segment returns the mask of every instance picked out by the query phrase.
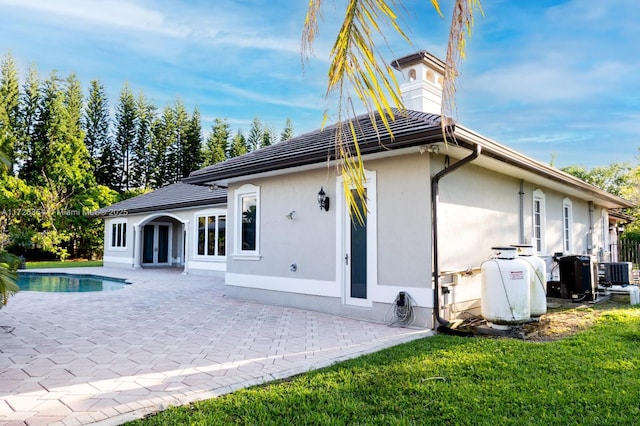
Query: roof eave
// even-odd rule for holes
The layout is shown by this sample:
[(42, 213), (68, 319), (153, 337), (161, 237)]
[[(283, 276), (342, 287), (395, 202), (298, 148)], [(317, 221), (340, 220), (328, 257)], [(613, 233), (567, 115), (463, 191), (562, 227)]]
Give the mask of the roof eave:
[(199, 207), (207, 205), (227, 205), (227, 198), (226, 196), (222, 198), (198, 200), (194, 201), (169, 204), (165, 205), (142, 207), (137, 208), (121, 209), (114, 208), (110, 208), (103, 212), (100, 211), (104, 209), (97, 210), (93, 216), (97, 218), (103, 218), (135, 214), (158, 211), (164, 211), (184, 209), (192, 207)]
[[(335, 152), (329, 154), (325, 151), (320, 152), (318, 151), (302, 157), (286, 158), (283, 160), (273, 159), (273, 161), (266, 161), (259, 165), (251, 164), (243, 165), (227, 172), (206, 174), (202, 174), (188, 177), (183, 179), (184, 183), (204, 185), (214, 182), (222, 182), (249, 174), (254, 175), (263, 173), (283, 171), (281, 173), (288, 173), (289, 169), (336, 161)], [(378, 143), (369, 144), (360, 147), (360, 152), (362, 156), (387, 151), (391, 151), (419, 145), (442, 142), (442, 134), (439, 126), (414, 134), (407, 134), (397, 137), (392, 141), (388, 138), (384, 139), (380, 139)]]
[(528, 157), (487, 138), (462, 126), (457, 125), (455, 131), (455, 136), (461, 146), (466, 142), (474, 144), (479, 144), (482, 148), (482, 156), (493, 158), (504, 163), (512, 165), (553, 181), (578, 188), (583, 191), (588, 193), (597, 198), (608, 202), (622, 208), (635, 208), (635, 204), (625, 199), (609, 193), (599, 188), (585, 182), (574, 176)]

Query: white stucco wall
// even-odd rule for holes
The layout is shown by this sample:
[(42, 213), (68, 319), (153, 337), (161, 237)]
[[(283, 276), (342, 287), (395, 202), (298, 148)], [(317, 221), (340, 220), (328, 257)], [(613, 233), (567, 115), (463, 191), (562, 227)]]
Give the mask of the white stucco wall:
[[(454, 317), (459, 313), (465, 311), (479, 314), (479, 300), (481, 295), (479, 267), (492, 255), (491, 247), (518, 244), (520, 236), (520, 179), (495, 172), (469, 164), (442, 179), (440, 183), (438, 220), (440, 272), (472, 270), (472, 275), (444, 274), (443, 283), (452, 283), (450, 295), (443, 299), (443, 305), (449, 303), (448, 312)], [(533, 230), (533, 195), (536, 190), (544, 193), (544, 247), (541, 255), (551, 257), (554, 253), (597, 255), (600, 248), (607, 247), (607, 242), (603, 241), (602, 222), (602, 207), (592, 203), (593, 213), (589, 214), (590, 204), (586, 193), (583, 199), (574, 196), (570, 197), (558, 190), (525, 181), (523, 185), (523, 207), (524, 243), (532, 244)], [(573, 250), (569, 253), (563, 250), (563, 203), (566, 198), (571, 201), (572, 219), (571, 233)], [(442, 168), (442, 157), (435, 157), (433, 161), (434, 172)], [(591, 228), (593, 236), (592, 249), (588, 244)]]
[[(109, 217), (105, 218), (104, 238), (104, 247), (103, 262), (104, 266), (117, 267), (133, 267), (133, 239), (133, 217), (127, 216), (119, 216), (117, 217)], [(112, 247), (111, 244), (112, 225), (115, 223), (126, 223), (126, 243), (124, 248), (120, 247)]]
[[(313, 171), (280, 177), (274, 177), (251, 181), (260, 189), (260, 202), (258, 207), (260, 240), (258, 249), (259, 259), (246, 259), (240, 255), (235, 245), (238, 219), (236, 211), (235, 192), (242, 184), (230, 185), (228, 204), (229, 233), (227, 271), (232, 273), (270, 277), (286, 277), (302, 280), (325, 281), (335, 281), (335, 245), (334, 241), (336, 224), (335, 209), (326, 212), (319, 209), (316, 195), (322, 186), (332, 202), (335, 201), (335, 170)], [(293, 273), (289, 267), (293, 264), (297, 264), (297, 271)], [(295, 212), (290, 220), (286, 217), (291, 211)]]
[[(517, 244), (519, 239), (519, 180), (469, 164), (446, 176), (440, 181), (439, 190), (438, 230), (440, 267), (441, 271), (465, 269), (478, 266), (492, 254), (491, 247)], [(441, 170), (443, 161), (442, 157), (436, 157), (433, 166)]]
[[(230, 238), (226, 280), (231, 292), (237, 296), (261, 298), (256, 293), (240, 292), (239, 287), (285, 292), (314, 297), (317, 303), (309, 303), (312, 308), (343, 314), (361, 315), (365, 311), (360, 307), (357, 313), (347, 300), (342, 267), (344, 255), (341, 244), (343, 221), (345, 213), (341, 181), (333, 167), (297, 173), (285, 176), (256, 179), (229, 185), (229, 232), (237, 232), (236, 191), (244, 185), (254, 185), (260, 190), (260, 238), (259, 257), (236, 256), (235, 238)], [(390, 159), (379, 159), (365, 162), (365, 167), (375, 178), (375, 183), (370, 183), (368, 193), (372, 198), (368, 209), (376, 209), (368, 218), (368, 229), (374, 231), (375, 251), (376, 263), (368, 275), (368, 292), (365, 307), (376, 314), (364, 316), (381, 321), (399, 291), (407, 291), (420, 306), (431, 306), (431, 267), (429, 175), (429, 154), (420, 155), (415, 149), (411, 154)], [(330, 212), (320, 210), (316, 197), (321, 185), (331, 200)], [(295, 211), (292, 220), (285, 218), (291, 211)], [(286, 303), (293, 296), (285, 296), (281, 303)], [(298, 267), (296, 271), (291, 270), (292, 263)], [(377, 223), (370, 222), (375, 215)]]
[(377, 171), (378, 223), (378, 279), (379, 285), (398, 287), (412, 287), (431, 288), (431, 246), (430, 167), (429, 154), (415, 154), (373, 161), (366, 164), (367, 168)]

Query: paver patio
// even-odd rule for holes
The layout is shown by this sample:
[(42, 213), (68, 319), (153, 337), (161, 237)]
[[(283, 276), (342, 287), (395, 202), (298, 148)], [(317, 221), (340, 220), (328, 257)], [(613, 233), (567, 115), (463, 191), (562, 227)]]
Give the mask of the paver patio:
[(286, 377), (428, 335), (431, 331), (397, 328), (309, 311), (260, 304), (225, 298), (223, 279), (186, 275), (174, 270), (151, 270), (137, 271), (107, 268), (69, 268), (58, 272), (87, 273), (128, 278), (134, 283), (121, 290), (89, 293), (49, 293), (23, 292), (10, 299), (8, 305), (0, 311), (0, 325), (15, 326), (13, 333), (0, 332), (0, 425), (42, 425), (119, 424), (167, 407), (218, 396), (240, 388)]

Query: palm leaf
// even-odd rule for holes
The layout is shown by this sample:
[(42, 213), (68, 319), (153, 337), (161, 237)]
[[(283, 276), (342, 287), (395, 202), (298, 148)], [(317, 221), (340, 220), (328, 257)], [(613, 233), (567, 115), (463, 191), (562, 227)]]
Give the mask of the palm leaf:
[(5, 306), (8, 302), (8, 298), (16, 293), (20, 290), (16, 283), (16, 276), (15, 272), (10, 271), (9, 266), (3, 262), (0, 266), (0, 305)]
[[(337, 94), (337, 129), (335, 143), (338, 171), (344, 181), (346, 202), (351, 213), (359, 211), (349, 188), (355, 188), (357, 194), (366, 206), (364, 168), (353, 123), (347, 132), (343, 127), (344, 120), (355, 117), (349, 112), (353, 112), (351, 90), (362, 103), (370, 116), (375, 132), (379, 131), (375, 117), (379, 116), (385, 129), (393, 140), (390, 122), (395, 120), (394, 106), (400, 110), (404, 109), (400, 94), (399, 86), (389, 61), (384, 58), (376, 44), (377, 36), (389, 47), (384, 32), (384, 27), (390, 26), (410, 44), (409, 39), (398, 23), (398, 10), (403, 9), (400, 0), (348, 0), (345, 12), (345, 17), (331, 51), (326, 100)], [(478, 9), (482, 12), (480, 0), (456, 0), (453, 15), (447, 52), (441, 120), (446, 141), (446, 128), (455, 115), (455, 82), (460, 61), (464, 57), (465, 41), (471, 33), (474, 10)], [(318, 20), (321, 16), (322, 0), (310, 0), (302, 37), (303, 61), (311, 55), (313, 43), (318, 33)], [(354, 150), (349, 149), (344, 138), (348, 133), (352, 137)], [(438, 0), (430, 0), (438, 15), (442, 16)], [(325, 111), (322, 122), (326, 123), (329, 113)]]
[(17, 275), (15, 271), (20, 262), (17, 256), (4, 252), (0, 252), (0, 307), (5, 306), (8, 302), (8, 298), (18, 292), (20, 289), (16, 283)]

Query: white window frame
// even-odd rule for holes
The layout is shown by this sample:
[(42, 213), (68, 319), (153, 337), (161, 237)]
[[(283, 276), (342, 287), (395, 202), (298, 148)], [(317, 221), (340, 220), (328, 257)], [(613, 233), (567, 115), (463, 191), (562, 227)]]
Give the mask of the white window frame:
[(573, 254), (573, 216), (572, 201), (568, 198), (563, 198), (562, 211), (563, 247), (563, 254)]
[[(228, 235), (228, 218), (226, 210), (209, 210), (197, 212), (194, 217), (194, 258), (200, 260), (220, 260), (226, 258)], [(211, 217), (215, 217), (215, 250), (213, 255), (207, 254), (209, 233), (205, 230), (205, 239), (204, 243), (205, 253), (200, 255), (198, 251), (199, 239), (199, 218), (205, 218), (205, 226), (208, 226), (208, 219)], [(219, 237), (220, 239), (219, 231), (220, 217), (225, 217), (225, 255), (219, 255)]]
[[(234, 191), (234, 252), (232, 257), (237, 260), (260, 260), (260, 236), (261, 232), (260, 225), (261, 206), (260, 195), (260, 187), (252, 184), (245, 184)], [(244, 197), (256, 196), (255, 238), (255, 250), (244, 250), (242, 246), (242, 202)]]
[[(350, 284), (349, 270), (345, 266), (344, 256), (350, 242), (349, 235), (351, 223), (351, 217), (347, 212), (348, 207), (345, 201), (345, 187), (343, 177), (336, 178), (336, 215), (342, 226), (336, 226), (336, 277), (341, 277), (342, 285), (342, 304), (365, 307), (372, 307), (375, 300), (383, 300), (384, 296), (380, 296), (378, 282), (378, 255), (377, 182), (377, 175), (376, 171), (365, 170), (365, 181), (367, 209), (367, 295), (367, 299), (353, 298), (349, 296)], [(352, 184), (347, 188), (353, 188)]]
[[(109, 240), (108, 249), (112, 251), (125, 251), (127, 248), (127, 239), (128, 235), (127, 230), (127, 219), (117, 219), (110, 222), (109, 233)], [(121, 244), (117, 245), (119, 235)], [(115, 226), (115, 232), (113, 231)]]
[[(546, 229), (546, 198), (544, 192), (537, 188), (533, 193), (532, 216), (532, 244), (537, 254), (545, 255), (547, 250), (545, 233)], [(539, 237), (536, 233), (537, 226), (536, 223), (536, 215), (539, 214)], [(536, 204), (539, 204), (539, 212), (536, 214)]]

